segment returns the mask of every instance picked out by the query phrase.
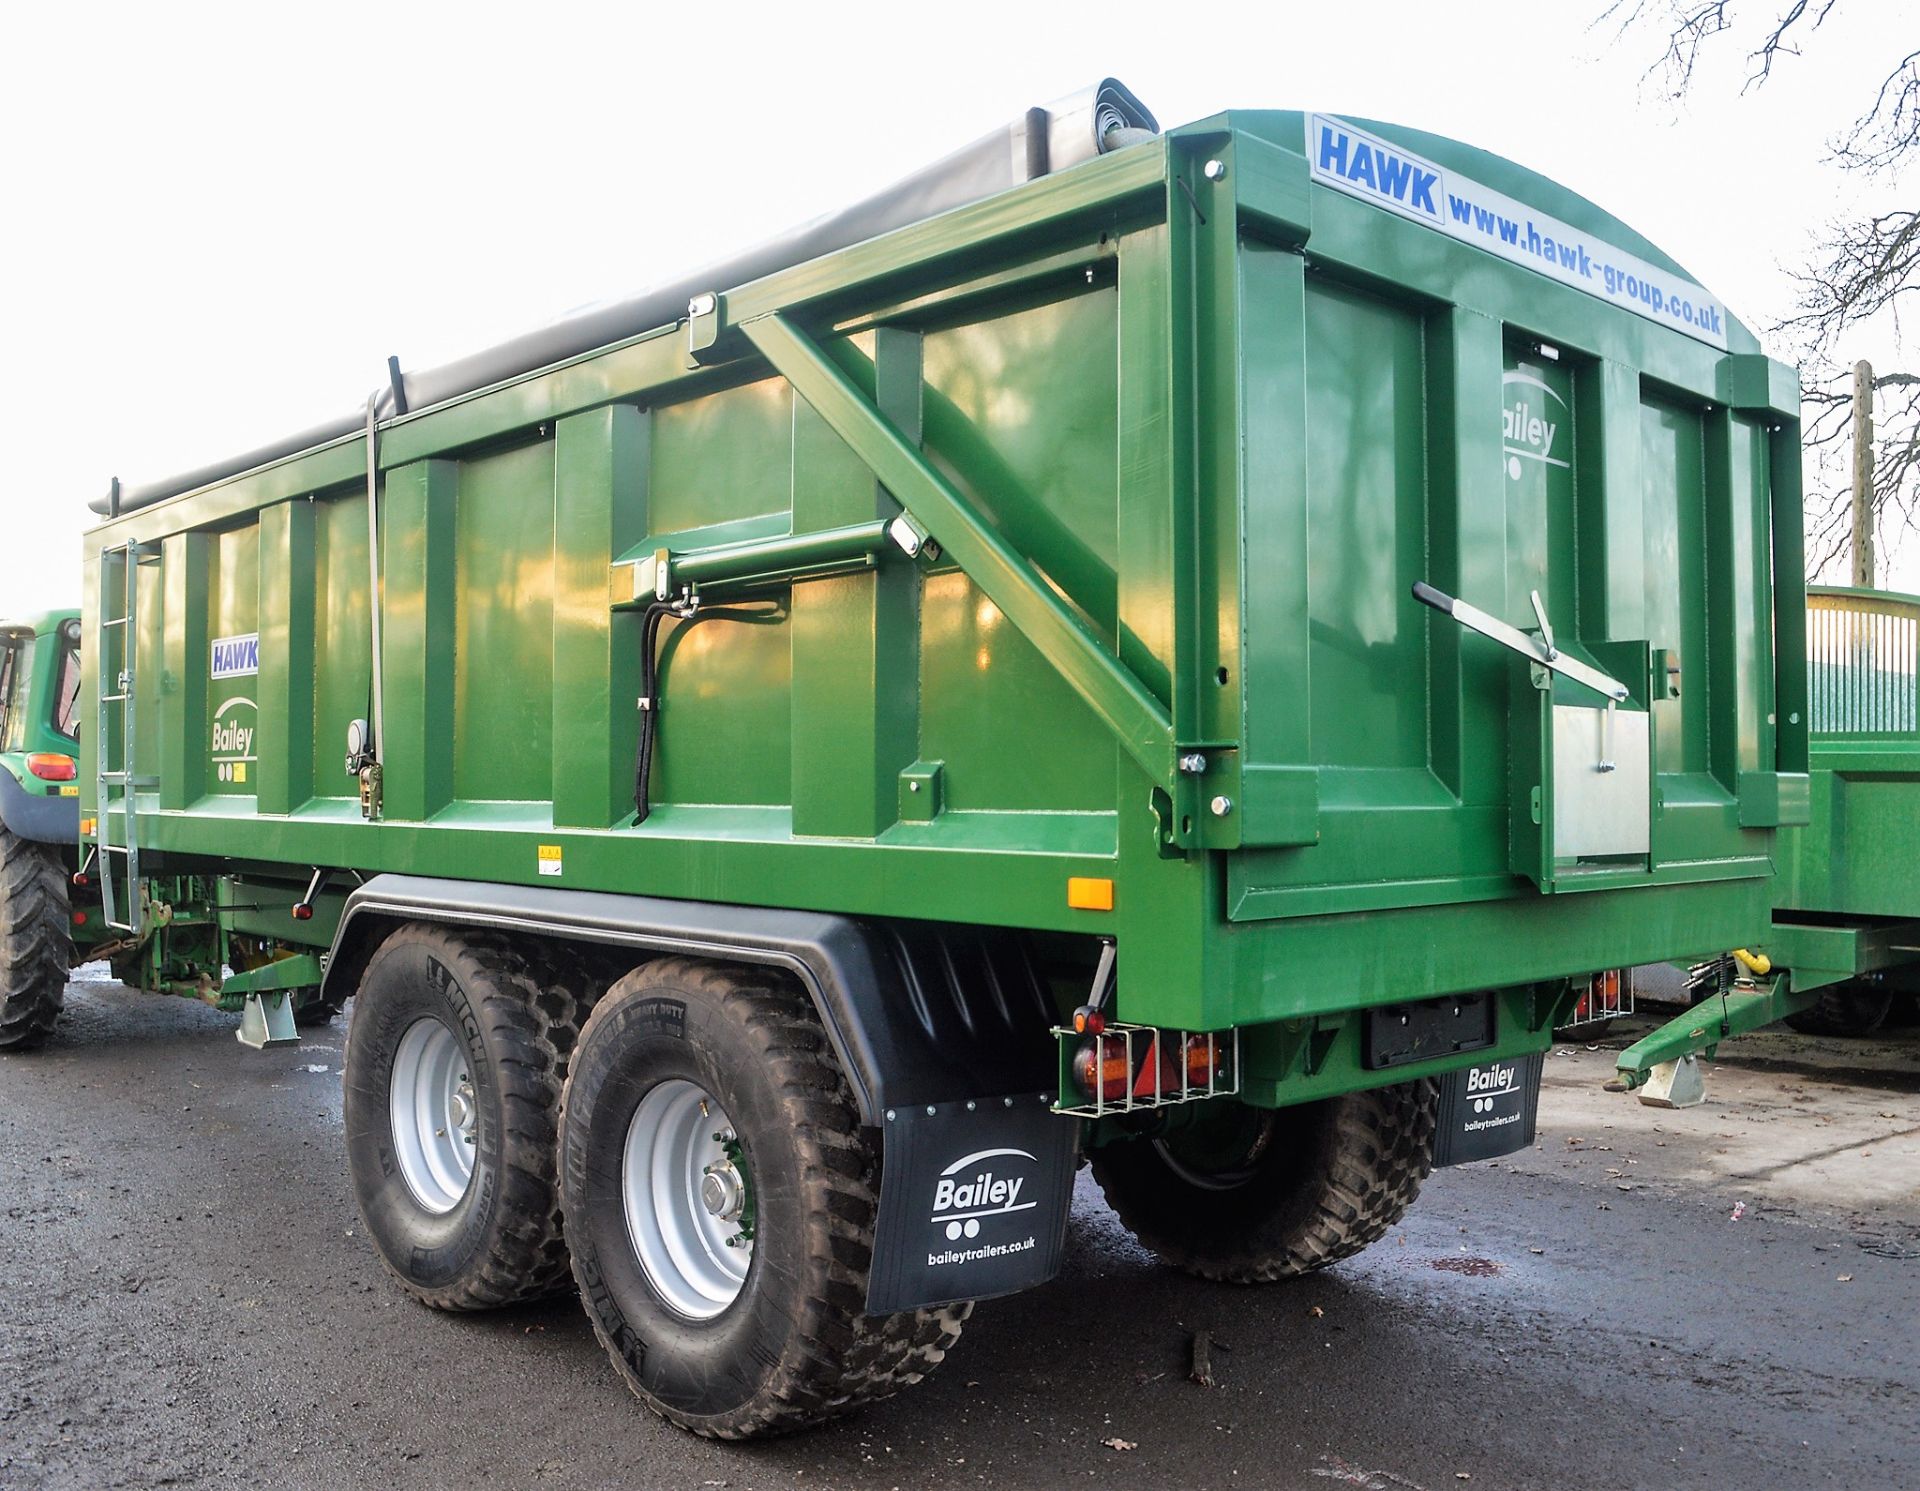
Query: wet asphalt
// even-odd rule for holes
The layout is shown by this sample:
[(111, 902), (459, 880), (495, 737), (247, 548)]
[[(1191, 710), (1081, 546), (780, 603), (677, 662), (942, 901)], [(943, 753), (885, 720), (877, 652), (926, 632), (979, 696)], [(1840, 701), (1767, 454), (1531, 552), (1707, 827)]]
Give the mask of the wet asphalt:
[[(945, 1366), (920, 1386), (841, 1423), (794, 1439), (745, 1447), (705, 1443), (659, 1423), (628, 1397), (571, 1300), (459, 1318), (418, 1308), (386, 1279), (361, 1230), (343, 1171), (340, 1070), (345, 1021), (295, 1049), (254, 1054), (232, 1040), (233, 1019), (205, 1007), (126, 992), (83, 971), (70, 990), (68, 1016), (45, 1050), (0, 1061), (0, 1487), (955, 1488), (974, 1486), (1482, 1488), (1920, 1486), (1920, 1201), (1903, 1191), (1858, 1209), (1820, 1180), (1801, 1198), (1775, 1189), (1734, 1222), (1744, 1182), (1712, 1171), (1706, 1130), (1651, 1140), (1646, 1174), (1589, 1154), (1594, 1111), (1568, 1108), (1550, 1083), (1537, 1152), (1436, 1175), (1406, 1222), (1368, 1254), (1297, 1283), (1254, 1290), (1207, 1285), (1159, 1268), (1121, 1229), (1083, 1173), (1064, 1275), (1044, 1290), (981, 1306)], [(1920, 1132), (1920, 1083), (1896, 1075), (1860, 1121)], [(1191, 1338), (1211, 1333), (1215, 1387), (1190, 1382)], [(1819, 1073), (1795, 1077), (1806, 1123), (1821, 1109)], [(1794, 1134), (1799, 1111), (1783, 1108), (1769, 1133)]]

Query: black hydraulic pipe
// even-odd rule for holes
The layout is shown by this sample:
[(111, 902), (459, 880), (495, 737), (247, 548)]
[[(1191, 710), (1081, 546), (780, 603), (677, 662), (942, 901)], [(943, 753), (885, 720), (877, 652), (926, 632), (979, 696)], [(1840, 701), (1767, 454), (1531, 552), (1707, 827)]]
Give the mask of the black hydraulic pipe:
[(682, 601), (656, 601), (649, 604), (642, 616), (642, 689), (639, 701), (640, 717), (636, 743), (634, 806), (636, 811), (636, 825), (646, 822), (651, 812), (650, 779), (657, 750), (659, 730), (659, 671), (662, 660), (659, 641), (660, 626), (669, 615), (679, 618), (685, 626), (703, 620), (764, 624), (781, 620), (785, 609), (777, 602), (725, 607), (699, 606), (689, 611)]

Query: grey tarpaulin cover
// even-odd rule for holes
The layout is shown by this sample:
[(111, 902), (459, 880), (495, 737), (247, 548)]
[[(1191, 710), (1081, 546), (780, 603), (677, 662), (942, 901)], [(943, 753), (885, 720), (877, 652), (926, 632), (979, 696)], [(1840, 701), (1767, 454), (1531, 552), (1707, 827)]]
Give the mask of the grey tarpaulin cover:
[[(432, 369), (403, 374), (404, 408), (417, 410), (638, 335), (680, 319), (694, 294), (728, 289), (993, 195), (1039, 175), (1067, 168), (1158, 131), (1152, 115), (1117, 79), (1108, 79), (1026, 116), (856, 204), (813, 221), (720, 264), (630, 298), (594, 305), (496, 346)], [(120, 489), (116, 511), (123, 512), (201, 487), (362, 430), (366, 419), (364, 407), (267, 445), (172, 477)], [(394, 394), (389, 390), (380, 396), (379, 413), (383, 419), (394, 413)], [(110, 495), (89, 504), (97, 514), (116, 510)]]

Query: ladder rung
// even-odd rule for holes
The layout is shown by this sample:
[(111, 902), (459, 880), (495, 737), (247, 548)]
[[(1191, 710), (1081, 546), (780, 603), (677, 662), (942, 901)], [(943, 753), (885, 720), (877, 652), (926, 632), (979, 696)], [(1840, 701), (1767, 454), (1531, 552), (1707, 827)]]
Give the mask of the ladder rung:
[(118, 702), (124, 702), (132, 696), (128, 694), (122, 693), (120, 694), (102, 695), (98, 701), (103, 704)]

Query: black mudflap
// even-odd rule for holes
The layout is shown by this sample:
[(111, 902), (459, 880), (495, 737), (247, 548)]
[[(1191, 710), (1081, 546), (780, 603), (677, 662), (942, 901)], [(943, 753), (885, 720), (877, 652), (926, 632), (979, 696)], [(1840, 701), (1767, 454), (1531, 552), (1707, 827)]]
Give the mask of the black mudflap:
[(1060, 1267), (1075, 1167), (1079, 1122), (1050, 1112), (1051, 1095), (1028, 1092), (1010, 1099), (996, 1097), (895, 1109), (885, 1114), (883, 1183), (867, 1306), (874, 1315), (1010, 1294), (1050, 1280)]
[(1537, 1053), (1528, 1056), (1492, 1061), (1448, 1073), (1438, 1079), (1441, 1088), (1434, 1162), (1435, 1168), (1501, 1157), (1533, 1144), (1545, 1055)]

